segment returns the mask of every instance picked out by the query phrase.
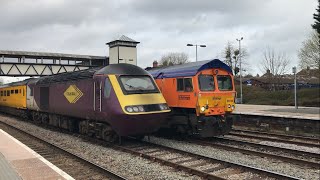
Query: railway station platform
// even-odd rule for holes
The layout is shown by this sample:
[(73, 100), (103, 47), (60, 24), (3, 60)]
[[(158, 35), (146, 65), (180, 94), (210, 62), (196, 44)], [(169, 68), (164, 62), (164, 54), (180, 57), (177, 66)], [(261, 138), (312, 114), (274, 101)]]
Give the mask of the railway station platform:
[(262, 105), (258, 105), (240, 104), (236, 104), (236, 110), (232, 113), (240, 115), (247, 115), (264, 116), (275, 117), (286, 118), (297, 119), (316, 120), (320, 120), (320, 108), (314, 107), (299, 107), (296, 110), (294, 106), (282, 106)]
[(0, 130), (0, 180), (5, 179), (15, 179), (32, 180), (37, 179), (35, 180), (46, 179), (69, 179), (74, 179), (63, 171), (48, 161), (40, 155), (1, 129)]

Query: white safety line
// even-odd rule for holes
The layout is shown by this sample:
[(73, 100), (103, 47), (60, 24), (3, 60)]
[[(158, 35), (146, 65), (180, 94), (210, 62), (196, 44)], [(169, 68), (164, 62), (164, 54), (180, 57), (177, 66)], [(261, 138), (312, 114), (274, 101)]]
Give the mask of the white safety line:
[(62, 170), (54, 165), (50, 162), (34, 151), (21, 142), (10, 135), (6, 132), (1, 129), (0, 130), (1, 134), (2, 133), (11, 139), (19, 145), (21, 146), (37, 158), (43, 162), (52, 169), (64, 178), (68, 180), (73, 180), (75, 179), (70, 176), (70, 175), (66, 173)]

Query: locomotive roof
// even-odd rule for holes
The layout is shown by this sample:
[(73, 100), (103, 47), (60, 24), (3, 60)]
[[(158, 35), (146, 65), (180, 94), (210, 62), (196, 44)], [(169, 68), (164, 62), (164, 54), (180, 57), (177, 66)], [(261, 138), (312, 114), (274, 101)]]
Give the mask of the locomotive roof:
[(171, 66), (149, 70), (149, 72), (155, 79), (160, 77), (160, 75), (162, 75), (161, 77), (167, 78), (182, 77), (189, 76), (193, 76), (197, 74), (200, 71), (207, 69), (215, 68), (219, 68), (223, 69), (232, 74), (232, 70), (229, 66), (218, 59), (212, 59), (214, 60), (209, 60), (194, 62), (178, 65)]
[(111, 64), (97, 71), (96, 74), (109, 74), (126, 75), (149, 75), (149, 73), (145, 70), (137, 66), (131, 64), (127, 64), (124, 63), (120, 64)]
[(110, 64), (110, 65), (103, 67), (99, 67), (83, 70), (72, 72), (67, 72), (55, 75), (47, 76), (39, 78), (39, 79), (36, 84), (46, 84), (58, 82), (74, 81), (75, 80), (92, 78), (95, 75), (103, 75), (103, 74), (107, 75), (111, 74), (122, 75), (149, 75), (146, 71), (139, 67), (134, 65), (128, 64)]

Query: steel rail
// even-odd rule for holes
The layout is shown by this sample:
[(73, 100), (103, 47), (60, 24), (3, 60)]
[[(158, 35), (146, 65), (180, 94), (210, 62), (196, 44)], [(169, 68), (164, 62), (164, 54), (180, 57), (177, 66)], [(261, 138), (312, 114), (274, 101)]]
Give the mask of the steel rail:
[(0, 121), (0, 123), (11, 128), (20, 132), (27, 135), (28, 136), (40, 141), (42, 143), (54, 148), (58, 149), (58, 150), (63, 152), (74, 158), (78, 159), (83, 162), (90, 165), (90, 166), (95, 168), (99, 171), (104, 173), (107, 176), (112, 179), (119, 180), (128, 180), (120, 175), (119, 175), (114, 172), (103, 167), (80, 156), (77, 155), (68, 150), (64, 149), (60, 146), (49, 142), (44, 139), (41, 137), (36, 136), (20, 128), (14, 126), (10, 124)]
[(320, 154), (318, 153), (303, 151), (299, 150), (291, 149), (288, 148), (275, 146), (262, 144), (257, 143), (243, 140), (239, 140), (231, 138), (223, 137), (215, 137), (214, 139), (224, 142), (231, 142), (244, 145), (247, 145), (258, 148), (264, 148), (273, 150), (277, 151), (281, 151), (286, 152), (297, 155), (301, 155), (313, 158), (317, 158), (318, 159), (320, 158)]
[(191, 140), (193, 141), (188, 141), (191, 143), (208, 146), (215, 148), (219, 148), (219, 149), (231, 151), (236, 152), (240, 152), (244, 154), (253, 155), (262, 157), (266, 157), (271, 158), (278, 159), (282, 161), (309, 167), (316, 168), (320, 168), (320, 163), (318, 162), (311, 161), (284, 156), (267, 153), (259, 151), (251, 150), (224, 144), (220, 144), (212, 142), (210, 142), (202, 140)]
[(280, 139), (268, 137), (257, 136), (255, 135), (246, 134), (239, 132), (231, 132), (227, 135), (231, 135), (240, 137), (256, 139), (260, 140), (276, 142), (291, 144), (300, 145), (300, 146), (313, 147), (320, 148), (320, 144), (316, 143), (304, 142), (290, 140)]
[(258, 131), (248, 130), (233, 128), (231, 132), (248, 133), (252, 134), (269, 135), (280, 138), (287, 139), (296, 139), (302, 141), (311, 141), (317, 143), (315, 144), (320, 143), (320, 137), (313, 137), (303, 136), (299, 136), (293, 135), (283, 134), (268, 132), (264, 132)]

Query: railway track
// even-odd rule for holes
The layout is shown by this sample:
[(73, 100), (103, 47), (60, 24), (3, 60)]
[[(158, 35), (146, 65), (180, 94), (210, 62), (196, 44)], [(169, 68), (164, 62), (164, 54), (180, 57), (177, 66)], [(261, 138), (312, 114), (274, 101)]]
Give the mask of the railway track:
[[(287, 175), (258, 168), (254, 167), (225, 161), (192, 153), (185, 151), (172, 148), (147, 142), (144, 142), (130, 139), (122, 145), (110, 145), (110, 144), (100, 140), (94, 139), (88, 137), (84, 137), (85, 140), (91, 143), (106, 146), (141, 157), (148, 159), (152, 161), (159, 162), (165, 165), (170, 166), (178, 170), (182, 170), (188, 173), (194, 174), (207, 179), (227, 179), (231, 178), (236, 179), (264, 179), (268, 178), (279, 179), (299, 179), (294, 177)], [(85, 177), (92, 177), (92, 175), (84, 175), (82, 178), (79, 174), (80, 178), (78, 179), (85, 179)], [(110, 178), (111, 179), (125, 179), (120, 177)], [(72, 172), (68, 172), (68, 167), (66, 172), (73, 176)], [(71, 170), (78, 169), (73, 166), (72, 165)], [(22, 131), (24, 130), (17, 129), (17, 131)]]
[(106, 179), (127, 180), (123, 177), (88, 160), (81, 157), (57, 145), (51, 143), (45, 140), (40, 137), (35, 136), (21, 129), (5, 123), (0, 121), (0, 128), (4, 130), (11, 135), (39, 154), (52, 163), (67, 173), (71, 176), (76, 179)]
[(131, 143), (131, 145), (126, 145), (119, 147), (124, 151), (134, 154), (138, 155), (145, 158), (168, 165), (177, 169), (182, 170), (197, 175), (206, 179), (228, 179), (235, 175), (239, 179), (263, 179), (267, 178), (286, 179), (296, 179), (296, 178), (282, 174), (265, 170), (250, 166), (234, 163), (229, 162), (209, 157), (191, 153), (189, 152), (165, 146), (155, 144), (147, 142), (141, 142), (135, 141), (135, 143)]
[(248, 138), (265, 141), (269, 141), (283, 143), (292, 144), (300, 146), (313, 147), (320, 148), (320, 139), (316, 138), (307, 137), (288, 135), (284, 135), (272, 133), (269, 133), (256, 131), (240, 130), (234, 129), (228, 134), (230, 135), (239, 137)]
[(267, 151), (281, 152), (284, 154), (289, 154), (296, 157), (301, 157), (301, 159), (305, 159), (302, 157), (307, 157), (315, 160), (313, 161), (315, 162), (319, 162), (320, 160), (320, 155), (319, 153), (303, 151), (301, 150), (291, 149), (283, 147), (276, 146), (270, 145), (261, 144), (253, 142), (242, 140), (225, 137), (216, 137), (218, 138), (214, 138), (215, 142), (231, 145), (238, 146), (247, 147), (251, 147), (256, 149)]
[(256, 150), (248, 149), (243, 147), (233, 146), (232, 145), (216, 143), (211, 141), (199, 140), (191, 140), (190, 143), (208, 146), (215, 148), (219, 148), (219, 149), (231, 151), (235, 152), (239, 152), (245, 154), (251, 155), (276, 159), (293, 164), (314, 168), (320, 168), (320, 164), (319, 161), (315, 161), (298, 158), (297, 159), (294, 155), (293, 157), (288, 156), (278, 155), (277, 153), (263, 152), (262, 149)]

